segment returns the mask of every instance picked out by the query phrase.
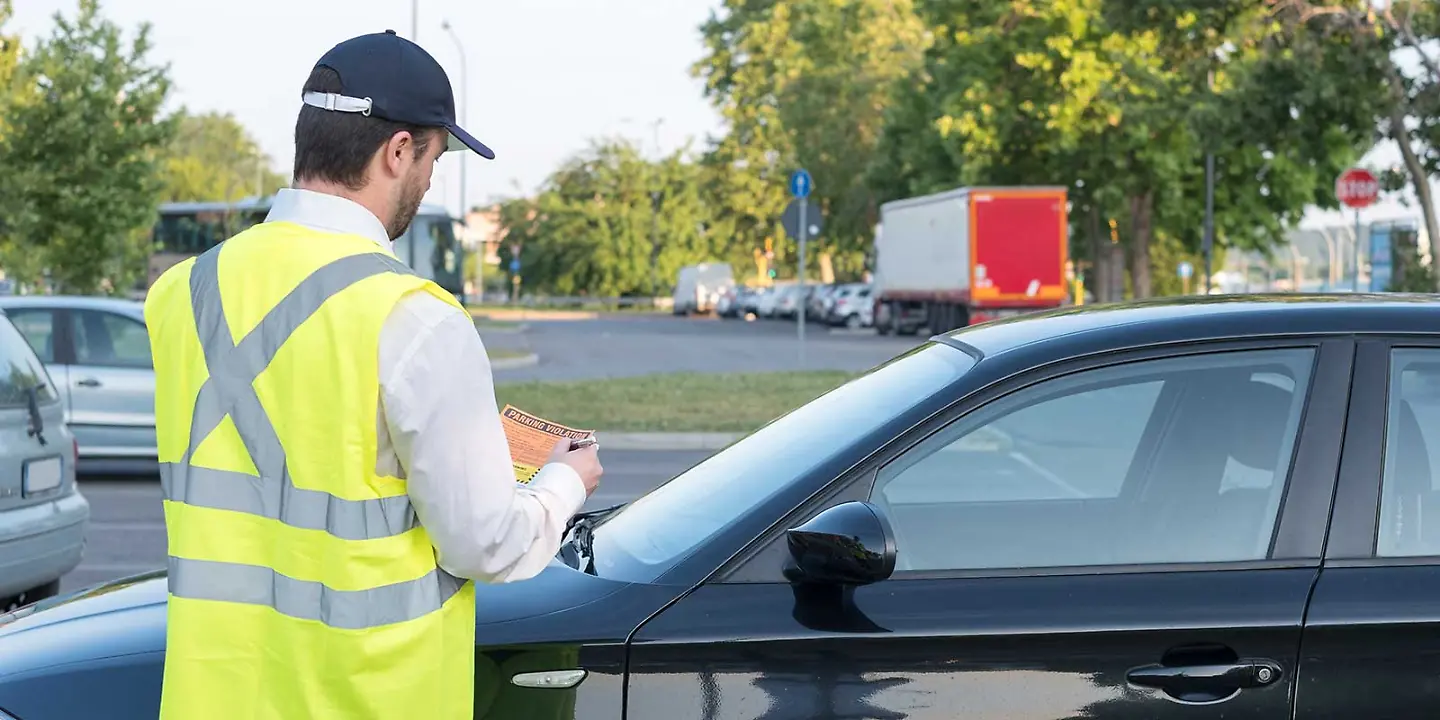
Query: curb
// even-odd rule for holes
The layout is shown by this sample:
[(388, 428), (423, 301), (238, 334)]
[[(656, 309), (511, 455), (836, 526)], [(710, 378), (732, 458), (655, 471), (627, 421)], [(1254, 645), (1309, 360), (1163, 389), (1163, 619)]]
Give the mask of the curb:
[(539, 363), (538, 355), (534, 353), (521, 357), (491, 359), (491, 370), (500, 370), (515, 369), (533, 366)]
[(596, 435), (602, 450), (607, 449), (627, 451), (719, 451), (742, 437), (742, 433), (665, 433), (613, 432), (597, 431)]
[(521, 323), (513, 327), (483, 327), (477, 324), (477, 331), (484, 335), (506, 335), (523, 334), (529, 330), (529, 325), (526, 323)]
[(552, 311), (515, 309), (513, 310), (470, 310), (472, 317), (484, 318), (496, 321), (561, 321), (594, 320), (599, 318), (599, 313), (592, 311)]

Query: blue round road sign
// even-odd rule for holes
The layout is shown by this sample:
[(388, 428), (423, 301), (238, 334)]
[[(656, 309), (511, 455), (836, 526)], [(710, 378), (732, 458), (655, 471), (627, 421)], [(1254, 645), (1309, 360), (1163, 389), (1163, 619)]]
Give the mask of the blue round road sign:
[(789, 189), (792, 195), (797, 198), (808, 198), (813, 189), (813, 181), (812, 177), (808, 171), (804, 169), (799, 169), (790, 175), (789, 185)]
[(511, 273), (518, 273), (521, 266), (519, 258), (512, 258), (509, 265)]
[(1181, 262), (1177, 268), (1177, 273), (1180, 278), (1187, 279), (1191, 277), (1194, 269), (1192, 264), (1188, 262)]

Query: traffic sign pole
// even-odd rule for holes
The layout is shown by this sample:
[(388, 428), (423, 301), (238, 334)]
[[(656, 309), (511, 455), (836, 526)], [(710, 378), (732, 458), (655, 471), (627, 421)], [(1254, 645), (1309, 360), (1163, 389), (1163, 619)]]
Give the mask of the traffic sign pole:
[(1362, 168), (1349, 168), (1336, 179), (1336, 196), (1340, 203), (1355, 210), (1355, 232), (1352, 250), (1354, 263), (1352, 270), (1352, 291), (1359, 292), (1359, 247), (1361, 240), (1362, 227), (1360, 211), (1375, 202), (1378, 197), (1379, 187), (1378, 179), (1370, 172)]
[(1354, 260), (1352, 280), (1352, 291), (1358, 293), (1359, 289), (1359, 248), (1361, 240), (1361, 233), (1362, 229), (1360, 208), (1355, 210), (1355, 238), (1353, 248), (1353, 260)]
[(799, 209), (799, 224), (801, 229), (799, 241), (799, 270), (798, 274), (800, 291), (800, 299), (798, 303), (798, 327), (800, 362), (801, 368), (805, 366), (806, 361), (805, 352), (805, 332), (807, 303), (806, 298), (806, 251), (808, 231), (807, 216), (808, 203), (802, 202)]
[(806, 307), (806, 282), (805, 278), (807, 238), (809, 234), (808, 221), (808, 198), (813, 189), (813, 181), (811, 175), (803, 167), (792, 174), (789, 181), (789, 189), (792, 195), (799, 200), (798, 215), (798, 285), (799, 291), (797, 319), (797, 331), (800, 367), (804, 367), (806, 363), (805, 342)]

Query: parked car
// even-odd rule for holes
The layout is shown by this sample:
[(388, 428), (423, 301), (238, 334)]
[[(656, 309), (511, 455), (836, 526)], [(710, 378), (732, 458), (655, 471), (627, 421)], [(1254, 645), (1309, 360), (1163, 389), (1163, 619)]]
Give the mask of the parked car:
[(841, 287), (834, 295), (826, 319), (830, 325), (843, 325), (850, 328), (872, 327), (874, 317), (874, 305), (871, 286), (862, 284), (852, 284)]
[[(1073, 307), (983, 324), (943, 334), (757, 430), (628, 505), (582, 517), (553, 562), (532, 581), (477, 587), (476, 718), (717, 719), (854, 717), (1175, 719), (1422, 718), (1433, 712), (1432, 679), (1440, 674), (1440, 504), (1440, 309), (1430, 296), (1288, 296), (1273, 299), (1240, 297)], [(165, 570), (42, 602), (0, 618), (0, 707), (19, 720), (155, 718), (161, 689), (167, 592)], [(336, 591), (289, 611), (310, 613), (348, 601)], [(237, 590), (236, 601), (265, 606), (268, 587)]]
[(825, 323), (836, 292), (844, 286), (835, 284), (822, 284), (815, 286), (810, 295), (806, 308), (806, 319), (810, 322)]
[(85, 545), (85, 530), (89, 515), (89, 504), (75, 483), (76, 441), (65, 423), (61, 395), (32, 348), (7, 317), (0, 311), (0, 613), (58, 594), (60, 579), (80, 563)]
[(126, 299), (74, 296), (0, 296), (0, 306), (35, 348), (59, 388), (66, 419), (79, 442), (80, 472), (153, 474), (158, 470), (154, 412), (154, 372), (141, 302)]
[(757, 317), (769, 319), (776, 317), (777, 306), (780, 301), (786, 294), (791, 285), (773, 285), (767, 288), (768, 292), (764, 293), (758, 301), (756, 313)]
[(760, 307), (766, 297), (772, 295), (774, 288), (767, 286), (748, 288), (748, 292), (741, 298), (739, 303), (742, 316), (752, 315), (758, 317), (760, 314)]
[(796, 318), (800, 307), (808, 294), (809, 286), (803, 289), (797, 284), (790, 284), (777, 288), (777, 294), (771, 317), (788, 320)]

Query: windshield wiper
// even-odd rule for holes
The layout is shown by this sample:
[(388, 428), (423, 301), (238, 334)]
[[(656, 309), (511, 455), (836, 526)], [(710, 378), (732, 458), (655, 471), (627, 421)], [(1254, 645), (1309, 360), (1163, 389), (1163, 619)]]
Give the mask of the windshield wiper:
[(38, 391), (44, 386), (37, 384), (26, 388), (27, 403), (30, 417), (30, 426), (27, 430), (27, 436), (36, 437), (41, 446), (45, 446), (47, 442), (43, 434), (44, 430), (44, 422), (39, 408)]
[[(571, 539), (566, 545), (573, 548), (572, 556), (576, 562), (576, 567), (586, 573), (594, 575), (593, 532), (597, 523), (625, 506), (628, 503), (622, 503), (600, 509), (576, 514), (567, 523), (565, 532), (572, 535)], [(583, 567), (579, 565), (582, 555), (584, 559)], [(565, 547), (560, 553), (565, 556)]]

